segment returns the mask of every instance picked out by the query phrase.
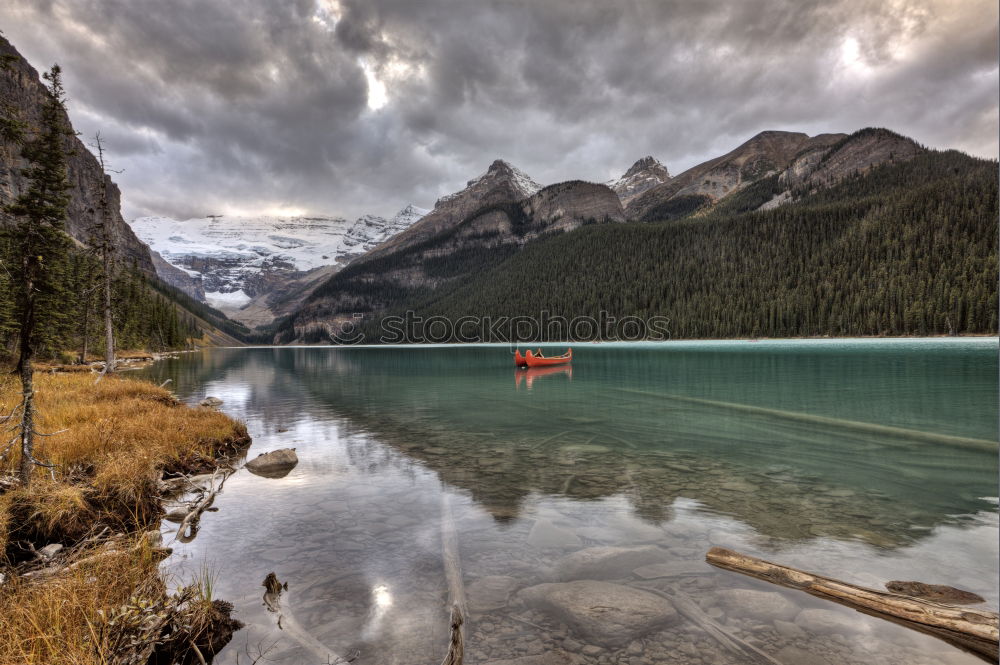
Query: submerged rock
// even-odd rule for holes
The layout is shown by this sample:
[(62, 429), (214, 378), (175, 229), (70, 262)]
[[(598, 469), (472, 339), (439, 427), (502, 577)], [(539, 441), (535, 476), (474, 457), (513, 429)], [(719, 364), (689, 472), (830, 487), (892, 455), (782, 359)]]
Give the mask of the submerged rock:
[(245, 463), (247, 470), (256, 475), (271, 478), (281, 478), (288, 474), (299, 462), (294, 448), (287, 448), (261, 454), (256, 458)]
[(466, 592), (469, 608), (472, 613), (483, 613), (503, 608), (507, 605), (510, 596), (519, 584), (516, 579), (506, 576), (496, 576), (492, 575), (475, 580), (467, 586)]
[(790, 639), (801, 639), (806, 637), (806, 633), (797, 625), (794, 623), (775, 619), (773, 623), (776, 632), (783, 637)]
[(795, 623), (806, 632), (816, 634), (835, 634), (848, 635), (864, 631), (865, 626), (861, 621), (837, 611), (822, 609), (804, 609), (796, 616)]
[(782, 663), (793, 663), (796, 665), (832, 665), (831, 661), (819, 654), (815, 653), (793, 646), (786, 646), (776, 654), (776, 659)]
[(716, 597), (720, 605), (726, 610), (727, 614), (739, 617), (750, 617), (762, 621), (768, 621), (781, 620), (788, 621), (796, 617), (800, 611), (799, 606), (780, 593), (747, 589), (730, 589), (717, 592)]
[(693, 561), (673, 561), (666, 563), (660, 563), (643, 566), (637, 568), (632, 572), (637, 576), (644, 579), (652, 579), (669, 577), (696, 576), (702, 575), (710, 571), (711, 567), (703, 561), (697, 560)]
[(566, 548), (580, 545), (581, 541), (578, 536), (569, 530), (555, 525), (546, 519), (538, 519), (529, 533), (527, 540), (530, 545), (541, 548), (555, 547)]
[(677, 618), (677, 612), (668, 600), (648, 592), (622, 585), (592, 580), (580, 580), (572, 582), (543, 584), (527, 588), (518, 593), (518, 598), (528, 605), (542, 610), (570, 627), (578, 638), (587, 643), (613, 647), (623, 646), (634, 640), (674, 622)]
[(974, 593), (944, 585), (927, 584), (913, 581), (891, 581), (885, 584), (886, 589), (894, 593), (901, 594), (932, 601), (962, 605), (967, 604), (975, 604), (985, 602), (984, 598)]
[(615, 579), (627, 577), (637, 568), (647, 565), (662, 562), (669, 557), (668, 553), (656, 546), (649, 545), (637, 548), (626, 548), (610, 546), (602, 546), (583, 549), (564, 557), (557, 566), (557, 577), (562, 580), (595, 579)]
[(200, 403), (201, 406), (212, 408), (216, 408), (222, 405), (223, 401), (219, 398), (213, 396), (209, 396), (202, 400)]

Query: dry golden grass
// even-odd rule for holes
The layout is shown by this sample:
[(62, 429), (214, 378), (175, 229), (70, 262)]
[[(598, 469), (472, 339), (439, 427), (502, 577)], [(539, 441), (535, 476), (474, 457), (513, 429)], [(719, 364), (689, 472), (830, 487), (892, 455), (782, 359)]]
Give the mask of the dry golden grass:
[[(39, 430), (49, 432), (66, 429), (64, 433), (36, 439), (36, 457), (57, 465), (55, 481), (46, 469), (37, 468), (29, 490), (15, 489), (0, 495), (0, 552), (11, 564), (35, 547), (54, 541), (68, 546), (105, 525), (118, 532), (138, 532), (154, 524), (159, 512), (158, 480), (165, 471), (193, 471), (208, 468), (219, 454), (236, 451), (248, 441), (244, 426), (219, 412), (181, 405), (165, 390), (141, 381), (111, 375), (95, 385), (92, 374), (35, 374)], [(108, 630), (108, 614), (134, 597), (151, 602), (163, 599), (163, 586), (149, 548), (141, 545), (101, 559), (100, 564), (84, 566), (37, 582), (13, 581), (0, 586), (0, 665), (55, 663), (108, 663), (116, 630)], [(7, 414), (19, 399), (20, 385), (13, 376), (0, 377), (0, 411)], [(0, 466), (0, 474), (15, 469), (16, 456)]]
[(94, 563), (61, 573), (42, 582), (13, 581), (0, 597), (0, 662), (4, 665), (32, 665), (46, 663), (71, 663), (81, 665), (104, 665), (113, 661), (116, 632), (108, 626), (108, 616), (124, 605), (137, 604), (139, 600), (153, 605), (164, 597), (164, 587), (159, 575), (156, 560), (147, 549), (126, 549), (103, 557)]

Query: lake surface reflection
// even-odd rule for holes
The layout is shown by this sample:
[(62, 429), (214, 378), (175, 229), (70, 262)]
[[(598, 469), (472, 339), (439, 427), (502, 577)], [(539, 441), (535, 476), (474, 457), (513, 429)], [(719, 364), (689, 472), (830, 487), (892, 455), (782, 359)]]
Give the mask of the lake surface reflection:
[[(319, 663), (263, 606), (261, 581), (271, 570), (290, 585), (285, 602), (303, 629), (328, 648), (364, 663), (438, 663), (448, 641), (448, 605), (441, 536), (443, 510), (453, 515), (469, 607), (467, 663), (745, 663), (669, 603), (644, 605), (652, 596), (694, 603), (705, 616), (783, 663), (974, 663), (980, 661), (930, 637), (828, 603), (707, 566), (703, 554), (717, 544), (870, 587), (899, 579), (954, 585), (977, 593), (997, 608), (997, 340), (975, 339), (576, 345), (573, 367), (517, 372), (506, 346), (215, 349), (161, 362), (144, 372), (158, 382), (170, 377), (180, 397), (193, 403), (210, 394), (224, 400), (223, 411), (246, 421), (254, 442), (250, 454), (295, 446), (301, 462), (288, 476), (274, 480), (239, 471), (230, 478), (194, 542), (179, 544), (165, 565), (183, 582), (206, 563), (217, 572), (216, 595), (233, 601), (246, 625), (216, 662), (248, 663), (263, 650), (268, 662)], [(632, 609), (615, 631), (586, 616), (587, 594), (619, 594)], [(580, 584), (591, 579), (616, 586)]]

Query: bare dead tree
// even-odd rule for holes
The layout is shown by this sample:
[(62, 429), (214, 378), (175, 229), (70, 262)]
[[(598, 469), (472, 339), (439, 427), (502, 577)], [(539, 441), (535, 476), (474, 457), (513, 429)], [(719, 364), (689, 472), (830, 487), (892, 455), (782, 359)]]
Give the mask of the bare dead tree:
[[(92, 144), (97, 151), (102, 173), (98, 219), (91, 231), (93, 249), (98, 253), (101, 262), (103, 295), (103, 313), (105, 332), (105, 364), (95, 383), (99, 381), (105, 374), (114, 372), (116, 363), (112, 308), (112, 286), (114, 263), (114, 248), (112, 243), (110, 217), (110, 204), (108, 194), (109, 181), (108, 168), (105, 159), (103, 141), (98, 131)], [(122, 171), (112, 171), (118, 174)]]

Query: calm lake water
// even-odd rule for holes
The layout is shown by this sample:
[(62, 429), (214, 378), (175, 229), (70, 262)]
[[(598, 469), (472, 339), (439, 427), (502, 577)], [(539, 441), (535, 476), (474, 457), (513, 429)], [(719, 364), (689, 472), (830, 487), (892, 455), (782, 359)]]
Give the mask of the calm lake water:
[[(715, 544), (878, 589), (889, 579), (946, 584), (979, 593), (994, 610), (998, 604), (997, 339), (960, 340), (840, 340), (576, 345), (572, 367), (543, 371), (516, 371), (506, 346), (213, 349), (164, 361), (143, 372), (157, 382), (167, 379), (185, 402), (219, 396), (225, 412), (245, 421), (255, 442), (248, 455), (294, 446), (301, 461), (285, 478), (264, 478), (241, 469), (230, 478), (192, 543), (173, 542), (170, 522), (162, 527), (175, 553), (164, 565), (182, 583), (207, 564), (216, 574), (215, 595), (233, 601), (245, 626), (215, 662), (248, 664), (263, 650), (269, 663), (318, 663), (316, 654), (261, 604), (263, 578), (272, 570), (290, 588), (282, 599), (302, 629), (319, 643), (362, 664), (439, 663), (447, 648), (449, 602), (442, 553), (442, 514), (453, 516), (469, 609), (467, 663), (746, 663), (673, 606), (693, 603), (704, 616), (784, 663), (977, 663), (981, 661), (934, 639), (821, 600), (707, 566), (703, 555)], [(586, 616), (586, 593), (620, 595), (638, 614), (621, 616), (614, 631)], [(617, 586), (579, 585), (597, 579)]]

